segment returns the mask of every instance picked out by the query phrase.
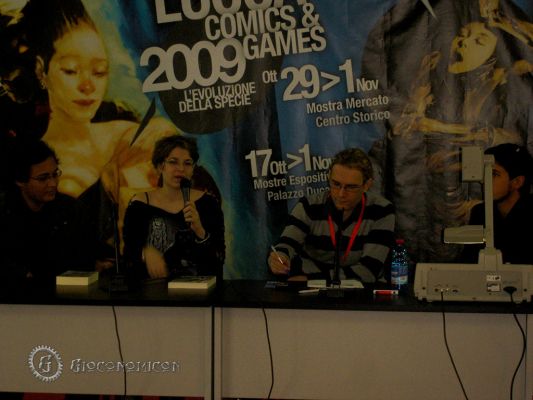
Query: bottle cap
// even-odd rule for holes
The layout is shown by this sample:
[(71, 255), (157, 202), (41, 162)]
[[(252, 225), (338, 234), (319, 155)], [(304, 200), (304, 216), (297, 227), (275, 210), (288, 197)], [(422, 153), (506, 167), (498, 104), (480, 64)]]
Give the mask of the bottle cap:
[(396, 239), (396, 244), (402, 245), (406, 242), (405, 241), (404, 239)]

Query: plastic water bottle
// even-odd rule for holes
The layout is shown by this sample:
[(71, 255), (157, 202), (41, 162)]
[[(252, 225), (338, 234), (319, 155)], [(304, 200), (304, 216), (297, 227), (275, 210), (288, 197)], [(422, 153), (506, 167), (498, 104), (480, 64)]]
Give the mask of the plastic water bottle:
[(395, 245), (392, 250), (391, 277), (391, 284), (393, 289), (404, 290), (407, 288), (408, 281), (409, 267), (409, 263), (407, 251), (405, 247), (405, 241), (402, 239), (397, 239)]

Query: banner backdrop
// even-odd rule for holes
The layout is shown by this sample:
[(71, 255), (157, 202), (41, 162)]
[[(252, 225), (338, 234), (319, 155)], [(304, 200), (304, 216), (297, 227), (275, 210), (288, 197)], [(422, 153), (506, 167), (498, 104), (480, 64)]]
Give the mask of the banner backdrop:
[[(225, 278), (259, 279), (268, 276), (266, 262), (269, 246), (277, 241), (291, 208), (300, 197), (327, 188), (327, 173), (331, 157), (342, 148), (359, 147), (370, 153), (376, 168), (374, 188), (394, 203), (397, 214), (397, 236), (405, 238), (413, 261), (453, 261), (460, 248), (441, 244), (442, 228), (466, 223), (470, 207), (480, 198), (480, 186), (460, 182), (459, 148), (474, 143), (485, 148), (505, 142), (525, 144), (532, 153), (533, 5), (529, 0), (332, 0), (181, 0), (87, 0), (83, 2), (98, 31), (78, 29), (77, 34), (47, 44), (46, 24), (53, 24), (56, 0), (39, 0), (47, 5), (32, 25), (17, 23), (24, 1), (0, 1), (2, 14), (1, 123), (3, 144), (9, 136), (41, 137), (57, 150), (63, 171), (60, 190), (92, 204), (103, 238), (111, 237), (113, 222), (108, 205), (118, 204), (120, 225), (131, 194), (154, 186), (157, 178), (149, 160), (155, 139), (172, 133), (197, 137), (201, 152), (195, 185), (220, 196), (225, 219), (226, 239)], [(64, 50), (75, 57), (65, 58), (59, 68), (73, 80), (52, 81), (45, 56), (36, 59), (12, 39), (23, 37), (34, 46), (50, 47), (49, 54)], [(94, 99), (80, 110), (70, 105), (60, 106), (77, 91), (94, 90)], [(91, 64), (90, 88), (74, 81), (80, 58)], [(48, 72), (48, 88), (39, 83)], [(55, 100), (50, 121), (46, 112)], [(105, 49), (100, 49), (97, 42), (103, 39)]]

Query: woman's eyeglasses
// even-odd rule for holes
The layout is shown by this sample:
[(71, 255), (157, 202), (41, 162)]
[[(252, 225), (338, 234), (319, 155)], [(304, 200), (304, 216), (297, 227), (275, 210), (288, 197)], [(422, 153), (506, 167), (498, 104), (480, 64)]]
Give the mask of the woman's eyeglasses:
[(180, 160), (173, 158), (169, 158), (163, 162), (173, 168), (183, 167), (184, 168), (191, 168), (195, 165), (193, 160), (186, 160), (182, 162)]

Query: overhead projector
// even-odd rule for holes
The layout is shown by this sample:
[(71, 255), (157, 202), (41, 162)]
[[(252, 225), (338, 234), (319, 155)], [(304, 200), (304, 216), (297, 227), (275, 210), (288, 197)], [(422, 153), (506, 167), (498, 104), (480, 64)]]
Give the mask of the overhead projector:
[(501, 252), (494, 247), (493, 202), (492, 183), (492, 168), (494, 164), (494, 155), (483, 155), (483, 150), (478, 146), (462, 147), (462, 180), (468, 182), (478, 181), (483, 183), (484, 197), (485, 226), (478, 225), (448, 228), (444, 232), (444, 242), (465, 244), (484, 243), (486, 248), (480, 249), (478, 264), (446, 263), (417, 263), (415, 275), (414, 290), (415, 295), (419, 300), (436, 301), (471, 301), (508, 302), (513, 301), (517, 303), (525, 301), (530, 302), (533, 291), (533, 265), (503, 264)]

